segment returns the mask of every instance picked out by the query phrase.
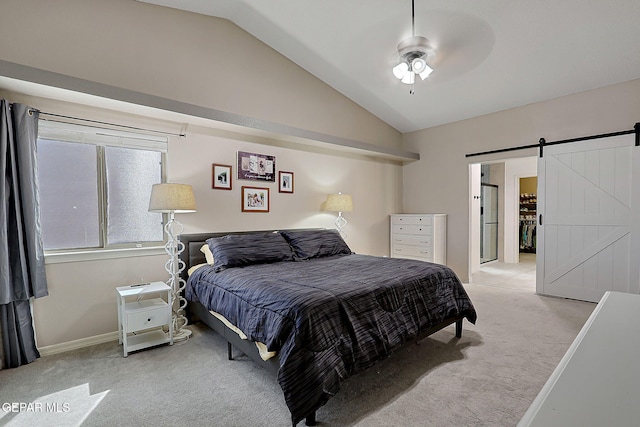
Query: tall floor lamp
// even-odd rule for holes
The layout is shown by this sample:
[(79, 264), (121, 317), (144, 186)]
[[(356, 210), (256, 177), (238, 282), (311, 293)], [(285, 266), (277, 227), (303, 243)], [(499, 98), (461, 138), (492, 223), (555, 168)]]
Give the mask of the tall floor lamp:
[(324, 210), (332, 212), (338, 212), (338, 216), (334, 222), (340, 234), (344, 239), (348, 234), (342, 230), (347, 225), (347, 220), (342, 215), (343, 212), (349, 212), (353, 211), (353, 203), (351, 195), (339, 193), (335, 194), (328, 194)]
[(188, 321), (183, 312), (187, 302), (181, 294), (187, 283), (179, 276), (185, 267), (185, 263), (179, 259), (179, 255), (184, 249), (184, 244), (176, 238), (184, 229), (181, 223), (175, 219), (175, 213), (188, 213), (196, 211), (195, 197), (191, 186), (185, 184), (163, 183), (153, 185), (149, 205), (149, 212), (165, 213), (169, 214), (169, 220), (165, 225), (164, 229), (167, 235), (167, 242), (165, 246), (165, 250), (169, 256), (169, 260), (165, 264), (165, 270), (169, 273), (170, 277), (166, 284), (172, 288), (172, 312), (173, 334), (174, 340), (186, 340), (191, 334), (190, 330), (184, 328)]

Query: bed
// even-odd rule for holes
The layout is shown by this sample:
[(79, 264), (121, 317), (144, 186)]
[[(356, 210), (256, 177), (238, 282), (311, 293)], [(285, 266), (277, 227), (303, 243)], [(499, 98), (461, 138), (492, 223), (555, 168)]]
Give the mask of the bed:
[[(183, 234), (179, 238), (186, 248), (180, 255), (190, 273), (185, 291), (189, 312), (227, 339), (229, 360), (234, 347), (276, 373), (295, 427), (304, 418), (308, 426), (316, 423), (316, 411), (337, 393), (343, 380), (387, 357), (404, 344), (421, 339), (454, 323), (456, 336), (461, 337), (463, 318), (475, 324), (476, 313), (472, 303), (454, 272), (445, 266), (413, 260), (354, 254), (335, 230), (309, 229), (299, 230)], [(261, 343), (276, 356), (264, 361), (255, 343)], [(234, 331), (227, 326), (234, 326), (240, 331)]]

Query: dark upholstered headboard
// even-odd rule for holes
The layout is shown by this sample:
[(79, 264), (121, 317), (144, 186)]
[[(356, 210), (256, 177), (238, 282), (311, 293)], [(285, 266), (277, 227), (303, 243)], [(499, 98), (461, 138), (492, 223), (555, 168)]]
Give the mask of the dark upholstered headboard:
[[(214, 237), (219, 237), (231, 234), (241, 234), (264, 233), (273, 232), (279, 230), (258, 230), (256, 231), (217, 232), (202, 233), (182, 234), (178, 236), (178, 240), (184, 244), (184, 251), (180, 254), (179, 258), (185, 263), (185, 267), (181, 274), (182, 278), (186, 281), (188, 277), (187, 270), (192, 266), (206, 262), (205, 256), (199, 249), (205, 244), (207, 239)], [(309, 228), (305, 229), (295, 229), (295, 231), (304, 230), (316, 230), (319, 228)]]

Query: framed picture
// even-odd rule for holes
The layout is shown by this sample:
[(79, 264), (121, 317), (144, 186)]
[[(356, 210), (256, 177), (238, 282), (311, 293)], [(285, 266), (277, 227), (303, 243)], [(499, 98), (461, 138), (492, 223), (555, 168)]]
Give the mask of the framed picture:
[(228, 165), (216, 164), (212, 164), (212, 188), (217, 189), (232, 190), (232, 166)]
[(294, 193), (294, 173), (292, 172), (279, 171), (279, 193)]
[(270, 204), (269, 199), (269, 188), (246, 186), (242, 186), (241, 196), (242, 194), (242, 212), (269, 212), (269, 208)]
[(237, 156), (238, 179), (249, 180), (253, 180), (275, 182), (275, 171), (276, 165), (274, 156), (265, 155), (238, 151)]

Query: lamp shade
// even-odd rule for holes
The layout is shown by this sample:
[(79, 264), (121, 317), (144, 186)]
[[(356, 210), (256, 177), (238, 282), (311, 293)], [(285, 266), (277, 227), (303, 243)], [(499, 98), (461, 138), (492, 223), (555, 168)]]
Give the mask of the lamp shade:
[(329, 194), (326, 201), (325, 208), (326, 211), (335, 212), (349, 212), (353, 211), (353, 207), (352, 196), (345, 194), (339, 193), (337, 194)]
[(153, 185), (149, 205), (149, 212), (169, 213), (171, 212), (180, 213), (196, 212), (196, 206), (194, 194), (191, 186), (185, 184), (164, 183)]

